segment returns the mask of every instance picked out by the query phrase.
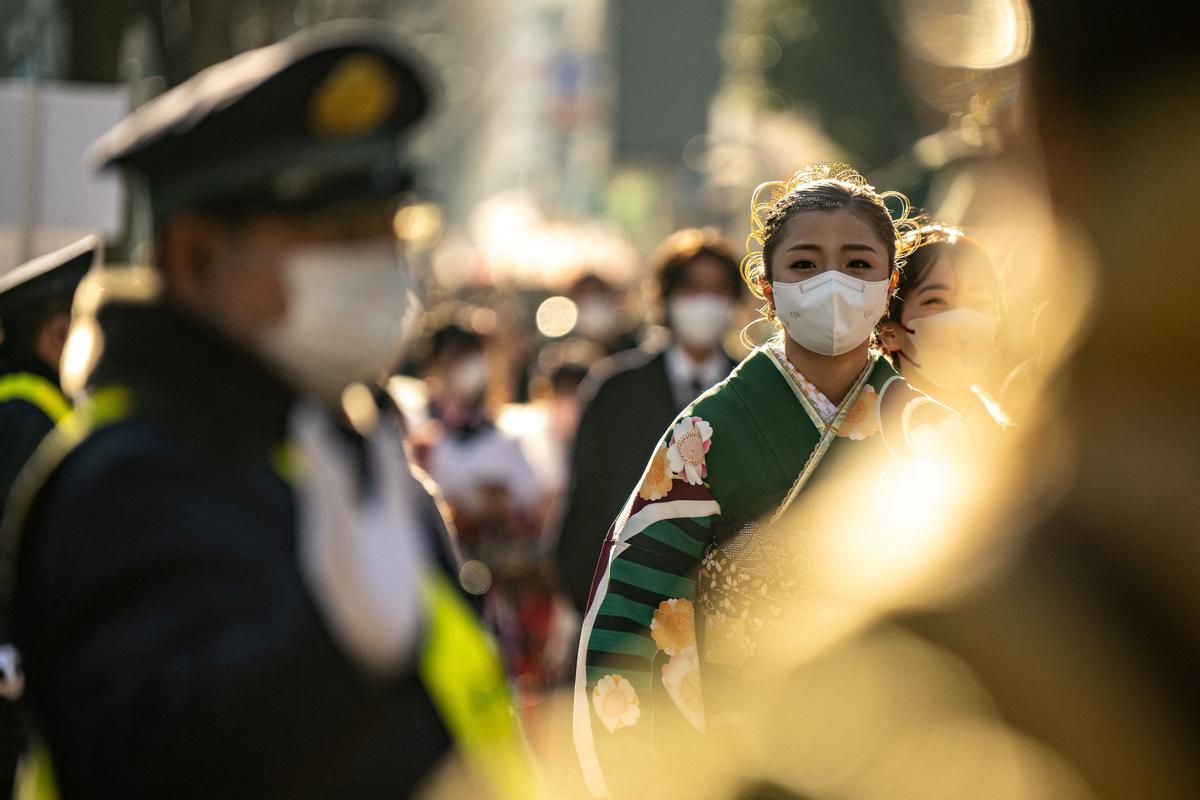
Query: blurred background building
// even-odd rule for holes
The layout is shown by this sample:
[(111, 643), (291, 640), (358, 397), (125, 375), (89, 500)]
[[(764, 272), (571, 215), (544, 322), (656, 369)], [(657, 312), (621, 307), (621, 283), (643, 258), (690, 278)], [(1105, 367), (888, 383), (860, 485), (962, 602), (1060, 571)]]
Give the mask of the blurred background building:
[[(816, 158), (845, 157), (884, 186), (906, 190), (921, 205), (950, 203), (961, 218), (970, 204), (955, 178), (998, 149), (998, 134), (1017, 110), (1019, 64), (1029, 45), (1028, 9), (1016, 0), (914, 0), (849, 4), (828, 0), (503, 0), (494, 3), (475, 0), (115, 0), (101, 4), (79, 0), (3, 0), (0, 69), (7, 96), (69, 83), (73, 92), (103, 92), (110, 106), (82, 111), (102, 129), (116, 116), (112, 104), (138, 105), (210, 64), (322, 20), (370, 16), (395, 25), (437, 70), (443, 99), (438, 119), (427, 128), (422, 150), (430, 168), (424, 189), (437, 206), (434, 234), (438, 282), (450, 290), (479, 281), (563, 287), (584, 271), (596, 270), (620, 282), (633, 278), (638, 259), (671, 230), (688, 225), (716, 225), (737, 238), (744, 234), (748, 190)], [(20, 212), (22, 179), (5, 188), (5, 225), (39, 225), (38, 216)], [(77, 169), (82, 141), (53, 150), (65, 173)], [(3, 269), (25, 252), (9, 247)], [(102, 220), (111, 240), (117, 226)], [(120, 208), (116, 195), (103, 202)]]

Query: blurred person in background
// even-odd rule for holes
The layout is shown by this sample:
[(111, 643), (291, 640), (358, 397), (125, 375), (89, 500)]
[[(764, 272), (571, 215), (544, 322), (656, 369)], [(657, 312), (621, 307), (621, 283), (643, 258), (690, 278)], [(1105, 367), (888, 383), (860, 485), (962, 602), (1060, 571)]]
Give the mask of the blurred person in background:
[[(579, 389), (588, 372), (587, 367), (577, 361), (568, 361), (552, 367), (547, 375), (538, 370), (530, 383), (530, 403), (512, 404), (501, 409), (496, 425), (519, 443), (537, 479), (541, 500), (539, 519), (543, 521), (538, 540), (536, 559), (538, 584), (545, 582), (546, 598), (538, 603), (537, 620), (542, 632), (534, 659), (538, 665), (535, 683), (524, 682), (529, 689), (539, 692), (558, 686), (573, 672), (579, 617), (573, 606), (559, 591), (546, 542), (554, 540), (547, 533), (546, 521), (557, 519), (557, 511), (561, 504), (568, 474), (568, 454), (579, 418)], [(545, 346), (535, 363), (541, 363), (547, 352), (560, 358), (559, 342)]]
[(485, 617), (497, 633), (509, 672), (524, 700), (558, 679), (544, 657), (545, 646), (552, 636), (557, 619), (554, 592), (541, 546), (544, 504), (538, 479), (517, 438), (498, 429), (487, 403), (492, 377), (485, 336), (450, 323), (434, 330), (430, 336), (426, 374), (429, 396), (428, 419), (433, 423), (426, 433), (419, 460), (440, 489), (453, 519), (463, 557), (482, 563), (492, 580), (485, 597)]
[(570, 288), (567, 296), (575, 303), (578, 315), (573, 334), (593, 343), (606, 355), (612, 355), (638, 346), (638, 341), (627, 326), (623, 314), (622, 293), (620, 289), (594, 272), (588, 272), (577, 279)]
[(518, 442), (497, 429), (487, 403), (492, 376), (484, 336), (452, 323), (431, 332), (425, 373), (429, 399), (428, 419), (435, 424), (425, 438), (419, 460), (440, 488), (453, 511), (461, 545), (473, 558), (489, 545), (479, 539), (481, 529), (497, 524), (526, 532), (536, 527), (539, 496), (536, 478)]
[[(530, 381), (530, 402), (525, 404), (511, 404), (501, 409), (497, 421), (497, 428), (518, 441), (536, 476), (545, 517), (549, 518), (553, 508), (560, 502), (566, 486), (569, 464), (569, 449), (578, 425), (580, 410), (580, 388), (588, 373), (588, 367), (576, 361), (557, 364), (544, 373), (539, 365), (543, 359), (541, 353), (534, 361), (535, 373)], [(558, 342), (543, 347), (542, 353), (558, 346)]]
[(1012, 423), (988, 388), (997, 377), (1001, 320), (1001, 293), (996, 271), (982, 247), (959, 229), (924, 219), (919, 232), (920, 246), (907, 260), (889, 305), (888, 316), (881, 328), (881, 341), (898, 371), (911, 385), (959, 412), (968, 421), (978, 441), (992, 438), (996, 430)]
[(570, 477), (556, 547), (556, 565), (563, 588), (581, 614), (585, 607), (606, 530), (618, 514), (663, 428), (691, 401), (727, 376), (735, 363), (723, 345), (736, 317), (737, 304), (744, 292), (738, 258), (731, 243), (711, 230), (687, 229), (676, 232), (662, 243), (653, 260), (652, 274), (658, 290), (660, 313), (672, 336), (664, 348), (630, 350), (596, 366), (581, 390), (583, 409), (572, 449)]
[(741, 736), (746, 705), (757, 698), (759, 676), (773, 665), (775, 647), (793, 628), (782, 608), (812, 588), (800, 548), (808, 537), (792, 537), (773, 524), (814, 489), (859, 466), (851, 475), (865, 506), (896, 459), (919, 457), (918, 446), (969, 445), (970, 435), (958, 415), (907, 385), (875, 347), (877, 331), (906, 255), (915, 245), (912, 219), (888, 212), (885, 196), (846, 164), (813, 164), (786, 181), (762, 184), (751, 200), (754, 239), (762, 248), (748, 254), (741, 268), (752, 291), (765, 300), (764, 312), (783, 332), (751, 353), (728, 378), (695, 400), (671, 423), (605, 540), (584, 623), (577, 665), (573, 731), (585, 779), (595, 797), (653, 797), (696, 774), (693, 752)]
[[(15, 479), (45, 437), (72, 408), (60, 385), (59, 368), (70, 322), (72, 298), (80, 281), (95, 259), (99, 241), (89, 237), (0, 275), (0, 519)], [(24, 686), (17, 653), (11, 642), (10, 620), (0, 618), (0, 796), (11, 796), (17, 762), (24, 747), (24, 726), (17, 704)]]
[(398, 195), (413, 184), (403, 140), (431, 104), (421, 65), (375, 25), (346, 23), (315, 29), (217, 65), (135, 111), (92, 150), (99, 165), (121, 168), (131, 189), (146, 192), (156, 234), (154, 265), (106, 270), (79, 291), (105, 301), (74, 326), (67, 347), (99, 359), (88, 377), (90, 399), (39, 453), (19, 509), (5, 522), (5, 546), (17, 552), (16, 630), (43, 739), (57, 784), (65, 797), (281, 797), (412, 796), (455, 754), (462, 755), (485, 796), (525, 797), (530, 791), (499, 662), (457, 583), (458, 568), (435, 505), (413, 477), (393, 428), (378, 417), (369, 390), (354, 382), (373, 379), (401, 358), (416, 302), (393, 224)]

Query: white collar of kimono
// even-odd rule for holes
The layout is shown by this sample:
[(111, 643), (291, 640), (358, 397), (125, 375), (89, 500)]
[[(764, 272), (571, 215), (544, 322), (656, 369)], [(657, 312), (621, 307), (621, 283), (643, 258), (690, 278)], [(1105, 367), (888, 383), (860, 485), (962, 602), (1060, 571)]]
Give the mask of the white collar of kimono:
[(811, 404), (826, 425), (830, 424), (837, 415), (838, 406), (834, 403), (798, 370), (787, 357), (783, 343), (777, 340), (773, 340), (766, 345), (771, 350), (781, 364), (787, 369), (802, 393)]

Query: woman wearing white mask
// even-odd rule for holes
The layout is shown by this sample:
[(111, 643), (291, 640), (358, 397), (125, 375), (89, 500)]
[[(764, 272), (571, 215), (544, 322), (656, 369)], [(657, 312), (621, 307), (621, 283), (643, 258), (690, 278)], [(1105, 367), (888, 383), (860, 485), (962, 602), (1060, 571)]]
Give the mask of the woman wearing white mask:
[(692, 733), (728, 729), (748, 691), (746, 677), (770, 659), (770, 641), (785, 620), (768, 612), (786, 604), (797, 583), (788, 568), (787, 539), (756, 523), (776, 520), (811, 486), (841, 472), (836, 464), (867, 459), (872, 466), (863, 494), (872, 497), (885, 464), (912, 455), (912, 444), (929, 437), (908, 435), (920, 426), (963, 425), (950, 410), (909, 387), (873, 345), (904, 258), (916, 244), (906, 199), (896, 195), (903, 212), (894, 218), (881, 195), (847, 164), (814, 164), (787, 181), (763, 184), (752, 197), (752, 240), (742, 271), (753, 293), (765, 300), (764, 315), (784, 330), (749, 355), (728, 378), (693, 402), (670, 426), (606, 540), (585, 620), (577, 668), (574, 726), (576, 743), (587, 784), (594, 796), (641, 796), (650, 791), (644, 779), (682, 775)]
[(888, 319), (881, 327), (881, 341), (899, 372), (915, 387), (960, 412), (970, 424), (977, 439), (986, 439), (999, 428), (1011, 426), (1011, 419), (985, 388), (995, 372), (1001, 317), (1000, 289), (994, 267), (982, 247), (959, 229), (929, 220), (920, 226), (920, 247), (909, 257), (890, 302)]

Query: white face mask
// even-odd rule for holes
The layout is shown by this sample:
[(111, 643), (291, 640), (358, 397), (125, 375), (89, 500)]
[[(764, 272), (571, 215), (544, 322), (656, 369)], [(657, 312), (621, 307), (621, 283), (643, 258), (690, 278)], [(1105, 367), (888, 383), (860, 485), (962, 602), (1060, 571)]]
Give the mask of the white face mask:
[(447, 378), (448, 388), (453, 396), (460, 399), (472, 399), (481, 394), (487, 386), (488, 376), (488, 367), (485, 357), (481, 354), (476, 354), (461, 359), (450, 368)]
[(412, 280), (392, 240), (381, 240), (364, 243), (298, 247), (286, 257), (283, 272), (288, 304), (284, 318), (260, 338), (259, 353), (299, 389), (307, 390), (328, 401), (336, 401), (348, 384), (373, 377), (380, 371), (394, 365), (404, 353), (420, 315), (420, 302), (412, 290)]
[(582, 336), (595, 339), (607, 337), (615, 329), (617, 318), (617, 311), (613, 304), (607, 300), (593, 298), (581, 299), (578, 305), (578, 314), (575, 329)]
[(959, 307), (911, 321), (908, 336), (911, 343), (911, 353), (905, 353), (912, 368), (932, 385), (946, 389), (967, 389), (984, 375), (994, 355), (999, 322), (996, 317), (970, 308)]
[(790, 337), (804, 348), (816, 353), (832, 356), (841, 355), (863, 344), (885, 312), (888, 298), (889, 280), (868, 282), (835, 270), (828, 271), (796, 283), (773, 282), (772, 286), (777, 315)]
[(673, 331), (684, 345), (697, 349), (709, 349), (719, 345), (729, 325), (733, 303), (727, 298), (710, 294), (671, 298), (668, 304), (668, 317)]

